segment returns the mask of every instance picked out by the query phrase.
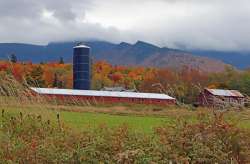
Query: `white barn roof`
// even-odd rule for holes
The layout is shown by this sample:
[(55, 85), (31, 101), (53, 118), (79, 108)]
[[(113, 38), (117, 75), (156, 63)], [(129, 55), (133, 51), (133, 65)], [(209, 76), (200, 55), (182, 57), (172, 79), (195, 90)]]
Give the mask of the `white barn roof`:
[(131, 98), (136, 98), (155, 99), (161, 99), (170, 100), (174, 100), (176, 99), (165, 94), (150, 93), (146, 93), (128, 92), (123, 92), (105, 91), (87, 90), (82, 90), (64, 89), (45, 88), (32, 88), (30, 89), (39, 94), (54, 95), (62, 95), (81, 96), (91, 96), (108, 97), (112, 97)]
[(221, 96), (236, 97), (244, 97), (239, 91), (235, 90), (230, 90), (216, 89), (205, 89), (208, 91), (212, 94), (217, 96)]

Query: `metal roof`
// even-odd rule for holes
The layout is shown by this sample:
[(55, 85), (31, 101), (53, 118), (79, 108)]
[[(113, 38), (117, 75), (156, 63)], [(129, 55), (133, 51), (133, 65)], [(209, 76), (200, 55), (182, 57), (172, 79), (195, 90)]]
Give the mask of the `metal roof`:
[(105, 87), (100, 90), (102, 91), (112, 91), (125, 92), (136, 92), (136, 90), (134, 89), (129, 89), (131, 90), (126, 89), (123, 87)]
[(122, 92), (120, 91), (125, 91), (127, 90), (123, 87), (105, 87), (100, 90), (105, 91), (117, 91)]
[(205, 89), (208, 91), (212, 94), (217, 96), (221, 96), (236, 97), (244, 97), (239, 91), (235, 90), (230, 90), (216, 89)]
[(86, 90), (82, 90), (64, 89), (44, 88), (33, 88), (32, 86), (31, 90), (32, 90), (39, 94), (58, 95), (63, 95), (82, 96), (90, 96), (109, 97), (113, 97), (132, 98), (136, 98), (155, 99), (161, 99), (170, 100), (174, 100), (176, 99), (165, 94), (149, 93), (144, 93), (128, 92), (124, 92), (106, 91)]
[(75, 48), (73, 49), (78, 48), (91, 48), (85, 45), (81, 44), (79, 45), (78, 45), (72, 48)]

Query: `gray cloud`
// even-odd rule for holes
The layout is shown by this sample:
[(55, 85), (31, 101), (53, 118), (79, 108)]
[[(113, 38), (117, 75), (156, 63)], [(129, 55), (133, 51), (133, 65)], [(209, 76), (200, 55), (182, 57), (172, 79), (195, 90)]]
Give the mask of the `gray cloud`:
[(0, 17), (14, 17), (18, 19), (19, 18), (34, 19), (40, 17), (43, 11), (46, 10), (54, 12), (54, 16), (58, 18), (63, 20), (66, 19), (71, 19), (75, 18), (77, 13), (76, 13), (75, 9), (79, 9), (76, 7), (81, 7), (82, 10), (84, 10), (90, 5), (90, 1), (88, 0), (71, 0), (73, 1), (65, 0), (34, 0), (36, 1), (30, 0), (14, 0), (8, 1), (4, 0), (0, 0)]
[(103, 28), (101, 24), (95, 23), (89, 23), (84, 21), (85, 11), (91, 6), (91, 2), (88, 0), (76, 0), (72, 1), (64, 0), (38, 0), (34, 1), (30, 0), (14, 0), (8, 1), (4, 0), (0, 0), (0, 42), (26, 42), (40, 44), (45, 44), (51, 41), (59, 41), (81, 39), (95, 38), (99, 39), (103, 39), (107, 38), (112, 41), (115, 36), (119, 36), (118, 30), (111, 28)]
[(45, 44), (51, 41), (58, 41), (88, 39), (93, 38), (115, 42), (125, 41), (134, 42), (137, 40), (145, 40), (162, 46), (177, 47), (181, 45), (190, 48), (226, 50), (250, 50), (250, 2), (247, 0), (167, 0), (136, 0), (138, 1), (130, 0), (125, 1), (121, 0), (49, 0), (0, 0), (0, 42), (25, 42), (39, 44)]

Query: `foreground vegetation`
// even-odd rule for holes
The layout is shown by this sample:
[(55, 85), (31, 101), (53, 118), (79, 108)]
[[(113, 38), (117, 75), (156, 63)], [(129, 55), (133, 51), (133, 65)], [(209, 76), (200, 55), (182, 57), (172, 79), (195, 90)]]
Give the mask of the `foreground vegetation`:
[(250, 162), (250, 143), (249, 132), (238, 128), (224, 119), (222, 114), (207, 115), (202, 113), (197, 116), (197, 121), (191, 123), (181, 119), (170, 124), (163, 123), (155, 127), (152, 134), (148, 134), (132, 130), (133, 128), (126, 124), (120, 124), (114, 127), (101, 123), (94, 128), (84, 128), (80, 130), (77, 128), (73, 128), (63, 121), (60, 114), (48, 117), (37, 114), (25, 114), (21, 112), (15, 114), (2, 110), (1, 114), (0, 143), (0, 163), (84, 163), (153, 163), (166, 163), (170, 162), (185, 163), (245, 163)]

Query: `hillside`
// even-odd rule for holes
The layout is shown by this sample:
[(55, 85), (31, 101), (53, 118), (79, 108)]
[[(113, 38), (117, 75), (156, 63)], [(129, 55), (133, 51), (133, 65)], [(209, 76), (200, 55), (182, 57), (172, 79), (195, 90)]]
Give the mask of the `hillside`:
[(250, 67), (250, 52), (243, 52), (231, 51), (227, 52), (223, 51), (214, 51), (196, 50), (191, 50), (190, 52), (195, 55), (202, 56), (210, 58), (212, 58), (220, 60), (228, 64), (230, 64), (240, 69), (245, 69)]
[[(152, 66), (157, 67), (180, 68), (186, 66), (199, 69), (203, 71), (214, 72), (224, 71), (225, 64), (222, 62), (215, 59), (210, 59), (206, 57), (195, 56), (191, 53), (182, 50), (170, 49), (165, 47), (161, 48), (159, 47), (145, 42), (139, 41), (134, 44), (131, 44), (123, 42), (119, 44), (115, 44), (107, 42), (101, 41), (93, 41), (89, 42), (85, 42), (85, 44), (91, 47), (94, 60), (105, 60), (115, 65), (133, 65)], [(77, 42), (63, 42), (61, 43), (51, 43), (45, 46), (11, 43), (4, 43), (0, 44), (0, 58), (5, 59), (12, 53), (16, 54), (18, 59), (26, 61), (29, 60), (36, 63), (42, 62), (53, 61), (58, 61), (59, 57), (63, 57), (66, 62), (72, 62), (72, 48)]]
[(182, 66), (190, 66), (193, 68), (206, 72), (222, 72), (225, 68), (225, 63), (221, 62), (222, 61), (212, 59), (210, 58), (202, 57), (198, 57), (188, 53), (182, 52), (184, 53), (176, 53), (171, 51), (166, 53), (161, 54), (159, 53), (152, 56), (146, 59), (143, 63), (145, 65), (154, 66), (158, 66), (163, 67), (166, 65), (171, 68), (175, 68), (176, 69), (181, 67)]

